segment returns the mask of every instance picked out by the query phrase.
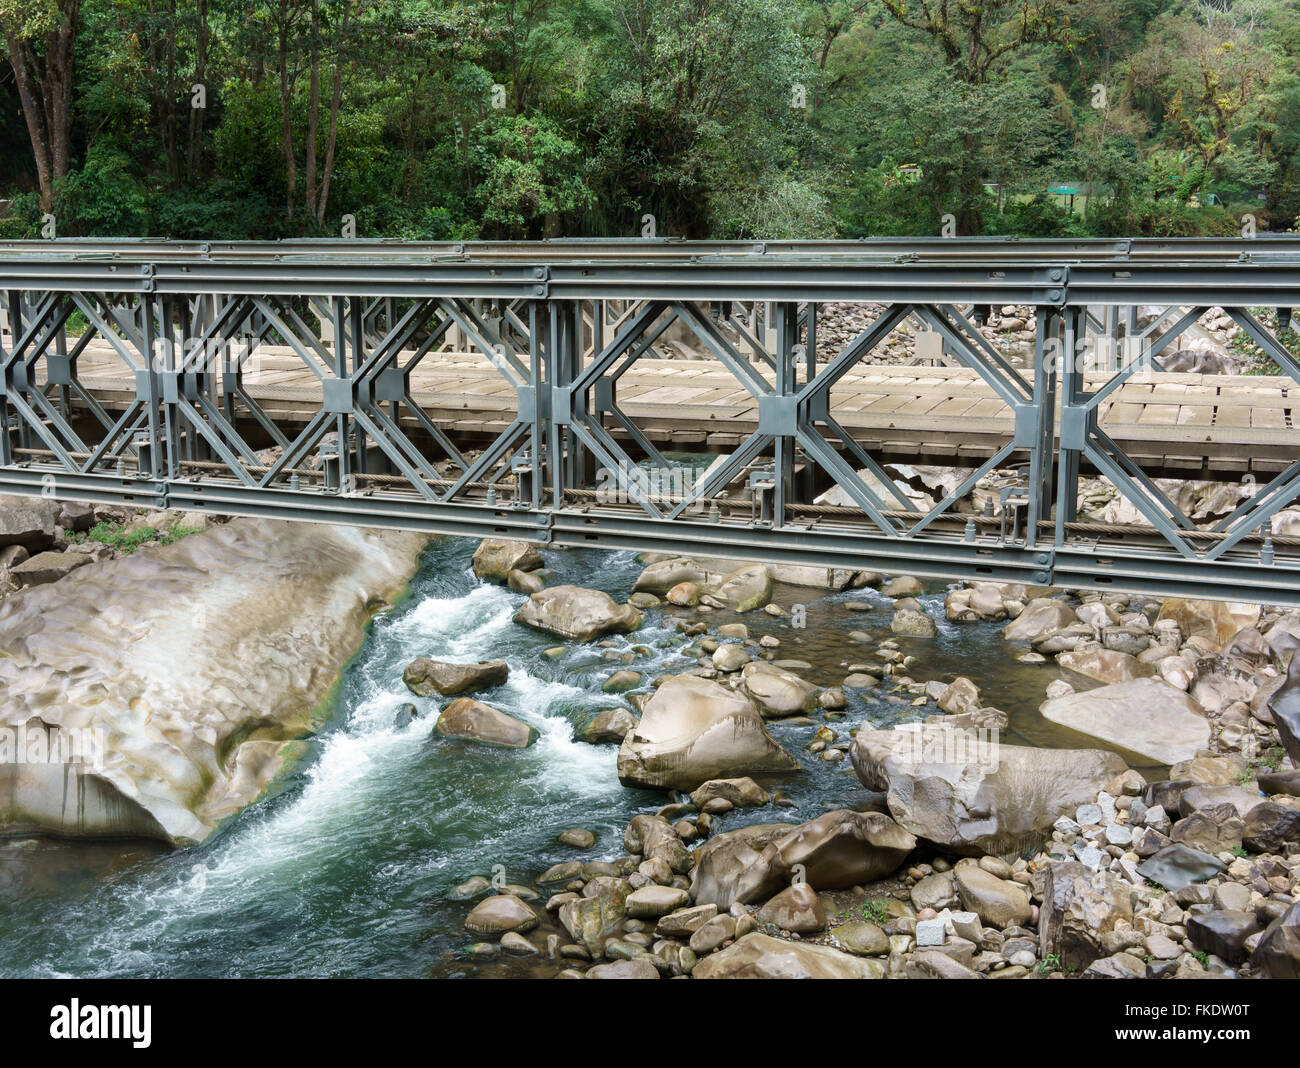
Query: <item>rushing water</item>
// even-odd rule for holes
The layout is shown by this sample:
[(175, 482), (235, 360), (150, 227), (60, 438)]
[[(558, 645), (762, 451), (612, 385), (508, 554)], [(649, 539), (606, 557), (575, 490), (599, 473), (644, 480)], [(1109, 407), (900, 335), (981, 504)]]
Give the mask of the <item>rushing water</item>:
[[(523, 595), (477, 581), (469, 568), (473, 542), (453, 538), (430, 544), (406, 601), (375, 620), (362, 650), (345, 671), (334, 716), (309, 742), (309, 753), (267, 798), (245, 810), (202, 846), (168, 853), (141, 843), (0, 842), (0, 976), (449, 976), (494, 971), (464, 956), (466, 903), (447, 900), (453, 886), (502, 864), (510, 881), (527, 882), (559, 859), (612, 859), (622, 853), (621, 831), (632, 815), (665, 804), (665, 794), (621, 788), (615, 772), (615, 748), (574, 741), (574, 727), (619, 700), (600, 692), (601, 681), (623, 665), (654, 676), (690, 667), (672, 610), (651, 610), (642, 629), (609, 647), (574, 645), (554, 661), (543, 654), (557, 639), (511, 622)], [(941, 624), (937, 639), (899, 642), (920, 659), (908, 672), (917, 681), (967, 673), (981, 684), (986, 701), (1012, 713), (1012, 741), (1041, 745), (1090, 744), (1036, 716), (1044, 688), (1060, 669), (1019, 664), (992, 624)], [(758, 613), (705, 617), (711, 626), (742, 617), (754, 636), (769, 633), (782, 640), (778, 655), (812, 664), (802, 675), (824, 686), (840, 682), (848, 664), (871, 661), (875, 645), (849, 639), (852, 630), (888, 639), (889, 602), (871, 590), (827, 595), (822, 591), (778, 587), (778, 602), (807, 604), (807, 629)], [(402, 667), (416, 655), (455, 660), (506, 659), (510, 681), (483, 698), (539, 729), (539, 741), (526, 751), (501, 750), (431, 737), (437, 701), (412, 697), (401, 682)], [(808, 819), (863, 795), (847, 761), (833, 766), (807, 753), (814, 726), (774, 723), (770, 729), (807, 768), (783, 786), (796, 808), (732, 813), (723, 826), (736, 827), (743, 820)], [(578, 582), (626, 598), (641, 567), (632, 554), (576, 551), (547, 553), (555, 582)], [(847, 718), (831, 725), (841, 732), (861, 723), (884, 725), (914, 713), (906, 701), (886, 691), (853, 693)], [(582, 855), (555, 842), (558, 832), (577, 825), (597, 833), (597, 848)], [(406, 727), (395, 727), (395, 711), (409, 701), (425, 713)], [(922, 598), (942, 621), (942, 589)], [(849, 601), (873, 601), (871, 613), (846, 610)]]

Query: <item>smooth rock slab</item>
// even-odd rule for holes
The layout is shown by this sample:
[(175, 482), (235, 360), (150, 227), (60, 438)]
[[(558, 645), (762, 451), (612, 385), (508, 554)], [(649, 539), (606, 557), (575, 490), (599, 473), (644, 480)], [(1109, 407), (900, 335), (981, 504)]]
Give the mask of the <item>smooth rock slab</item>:
[(32, 556), (11, 568), (10, 573), (15, 581), (23, 588), (52, 583), (64, 577), (73, 571), (92, 562), (91, 557), (83, 553), (69, 553), (53, 551), (45, 551)]
[(1183, 692), (1158, 679), (1140, 678), (1046, 701), (1040, 707), (1040, 713), (1048, 720), (1131, 751), (1161, 764), (1171, 764), (1190, 758), (1209, 744), (1210, 726), (1200, 706)]
[(36, 719), (66, 732), (103, 732), (102, 764), (0, 764), (0, 833), (86, 838), (146, 837), (173, 845), (195, 844), (261, 794), (316, 725), (339, 669), (359, 646), (376, 605), (395, 596), (414, 572), (427, 539), (423, 536), (334, 525), (237, 519), (167, 545), (78, 569), (61, 580), (8, 596), (0, 609), (0, 728), (15, 728)]

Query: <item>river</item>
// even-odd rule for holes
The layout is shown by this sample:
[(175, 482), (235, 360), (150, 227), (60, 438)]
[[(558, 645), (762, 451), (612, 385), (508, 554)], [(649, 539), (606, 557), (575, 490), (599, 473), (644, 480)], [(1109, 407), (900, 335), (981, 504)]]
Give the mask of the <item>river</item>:
[[(469, 567), (475, 542), (447, 538), (430, 543), (405, 600), (373, 621), (362, 649), (344, 671), (331, 718), (308, 742), (306, 756), (281, 778), (272, 794), (249, 807), (198, 848), (167, 852), (145, 843), (77, 843), (30, 839), (0, 841), (0, 975), (101, 977), (464, 976), (525, 970), (528, 965), (478, 961), (464, 953), (466, 903), (447, 899), (453, 886), (502, 864), (510, 881), (528, 883), (548, 865), (580, 855), (554, 839), (566, 827), (586, 827), (599, 839), (583, 859), (611, 859), (622, 854), (621, 832), (632, 815), (667, 804), (667, 795), (619, 786), (614, 747), (575, 742), (573, 729), (594, 711), (619, 702), (599, 690), (609, 673), (626, 665), (651, 677), (693, 666), (673, 625), (690, 610), (651, 609), (641, 630), (606, 647), (577, 645), (555, 660), (542, 654), (558, 640), (511, 622), (522, 595), (477, 580)], [(936, 639), (898, 641), (920, 659), (908, 671), (918, 681), (968, 674), (981, 685), (986, 701), (1011, 713), (1011, 743), (1053, 746), (1093, 744), (1043, 720), (1035, 712), (1049, 681), (1064, 676), (1080, 689), (1089, 682), (1053, 666), (1022, 665), (995, 625), (944, 622), (942, 587), (934, 586), (921, 598), (941, 628)], [(807, 628), (760, 613), (703, 615), (711, 627), (737, 619), (782, 641), (776, 656), (809, 662), (803, 676), (822, 685), (837, 685), (851, 663), (871, 661), (875, 644), (853, 642), (850, 630), (890, 638), (888, 600), (872, 589), (839, 593), (777, 586), (776, 602), (807, 605)], [(511, 669), (508, 684), (482, 698), (538, 728), (540, 740), (528, 750), (509, 751), (432, 738), (436, 701), (410, 696), (401, 680), (402, 667), (417, 655), (458, 660), (506, 659)], [(723, 830), (758, 821), (811, 819), (831, 806), (855, 803), (864, 794), (847, 761), (831, 765), (807, 752), (815, 726), (773, 723), (770, 730), (806, 767), (783, 787), (796, 808), (736, 811), (722, 821)], [(624, 600), (642, 567), (633, 554), (577, 550), (545, 552), (556, 582), (598, 587)], [(915, 714), (909, 703), (886, 689), (852, 692), (846, 717), (830, 725), (841, 734), (859, 724), (887, 725)], [(425, 712), (406, 727), (395, 726), (395, 713), (409, 701)], [(873, 602), (874, 612), (848, 611), (847, 601)]]

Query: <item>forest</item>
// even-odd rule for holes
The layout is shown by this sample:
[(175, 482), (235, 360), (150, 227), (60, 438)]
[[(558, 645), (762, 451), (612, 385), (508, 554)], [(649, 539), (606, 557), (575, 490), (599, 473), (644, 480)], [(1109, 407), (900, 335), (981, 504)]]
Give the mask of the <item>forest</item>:
[(151, 236), (228, 239), (350, 235), (435, 240), (661, 236), (770, 239), (954, 233), (1039, 236), (1239, 234), (1247, 219), (1260, 230), (1294, 231), (1300, 211), (1300, 4), (1289, 0), (276, 0), (0, 0), (0, 237)]

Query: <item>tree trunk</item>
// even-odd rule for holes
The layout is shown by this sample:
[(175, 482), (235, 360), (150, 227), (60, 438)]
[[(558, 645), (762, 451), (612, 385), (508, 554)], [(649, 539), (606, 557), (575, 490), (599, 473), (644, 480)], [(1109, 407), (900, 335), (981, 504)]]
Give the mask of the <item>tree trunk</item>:
[(282, 119), (282, 148), (286, 169), (286, 190), (285, 211), (287, 220), (291, 220), (295, 212), (296, 166), (293, 146), (292, 127), (292, 89), (288, 67), (288, 42), (289, 30), (287, 23), (280, 27), (278, 47), (278, 58)]
[[(189, 121), (186, 175), (189, 182), (194, 182), (198, 176), (206, 112), (206, 108), (194, 108), (191, 97)], [(196, 48), (194, 84), (205, 86), (207, 55), (210, 29), (208, 17), (208, 0), (198, 0), (197, 7)]]
[(317, 191), (316, 182), (317, 160), (317, 141), (320, 97), (320, 52), (319, 7), (317, 0), (313, 0), (311, 11), (309, 53), (309, 99), (305, 140), (304, 192), (306, 213), (309, 218), (315, 219), (317, 214)]
[(7, 38), (7, 48), (13, 70), (21, 107), (24, 114), (36, 165), (41, 209), (47, 212), (52, 210), (54, 201), (53, 174), (49, 139), (43, 110), (37, 102), (31, 83), (28, 52), (24, 43), (10, 34)]
[(334, 90), (329, 102), (329, 132), (325, 137), (325, 168), (321, 175), (321, 193), (316, 205), (316, 222), (319, 227), (325, 224), (325, 211), (329, 209), (329, 195), (330, 179), (334, 177), (334, 149), (338, 147), (338, 114), (343, 104), (343, 50), (347, 41), (347, 17), (349, 8), (343, 8), (343, 23), (338, 32), (338, 46), (334, 52)]

